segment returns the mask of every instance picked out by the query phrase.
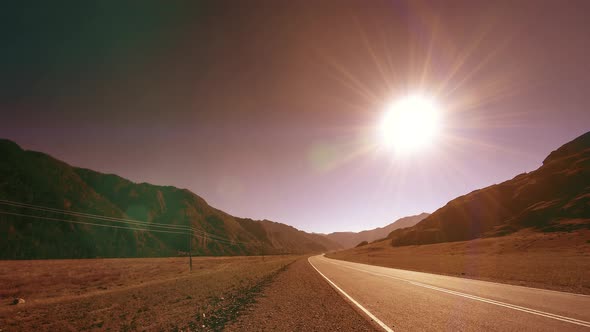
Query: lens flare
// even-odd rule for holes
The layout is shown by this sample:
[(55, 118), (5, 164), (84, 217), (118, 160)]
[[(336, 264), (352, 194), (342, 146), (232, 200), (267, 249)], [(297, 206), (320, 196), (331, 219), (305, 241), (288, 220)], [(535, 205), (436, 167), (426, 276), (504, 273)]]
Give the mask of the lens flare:
[(412, 95), (403, 98), (392, 104), (388, 108), (382, 121), (380, 129), (380, 133), (382, 141), (386, 147), (393, 148), (396, 153), (409, 153), (418, 151), (430, 145), (435, 141), (440, 129), (440, 112), (435, 102), (429, 98), (418, 95)]

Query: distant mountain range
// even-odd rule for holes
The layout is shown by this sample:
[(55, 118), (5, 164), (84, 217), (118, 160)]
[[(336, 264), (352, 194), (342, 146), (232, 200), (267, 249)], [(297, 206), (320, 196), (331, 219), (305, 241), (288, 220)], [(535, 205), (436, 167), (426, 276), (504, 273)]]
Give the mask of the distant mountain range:
[(368, 242), (372, 242), (380, 239), (384, 239), (394, 230), (413, 226), (428, 216), (428, 213), (420, 213), (422, 214), (401, 218), (386, 226), (369, 230), (358, 232), (336, 232), (325, 235), (327, 238), (339, 244), (345, 249), (354, 247), (365, 241)]
[[(203, 199), (190, 191), (169, 186), (158, 186), (145, 183), (135, 183), (115, 175), (74, 167), (40, 152), (25, 151), (12, 141), (0, 139), (0, 233), (0, 259), (170, 256), (187, 253), (189, 244), (188, 226), (192, 228), (190, 239), (193, 255), (242, 255), (322, 252), (342, 248), (339, 244), (322, 235), (306, 233), (287, 225), (266, 220), (254, 220), (235, 217), (212, 207)], [(131, 223), (104, 217), (138, 221)], [(151, 233), (142, 229), (152, 229)]]
[(325, 235), (307, 233), (277, 222), (234, 217), (207, 204), (205, 200), (186, 189), (142, 183), (138, 184), (115, 175), (74, 167), (43, 153), (23, 150), (14, 142), (0, 139), (0, 253), (0, 259), (115, 257), (139, 257), (187, 254), (190, 239), (191, 253), (198, 255), (242, 255), (322, 252), (353, 247), (364, 241), (371, 242), (385, 237), (395, 246), (459, 241), (510, 234), (524, 228), (545, 232), (590, 229), (590, 132), (553, 151), (537, 170), (519, 175), (510, 180), (478, 190), (452, 200), (430, 215), (426, 213), (401, 219), (384, 227), (361, 232), (338, 232)]
[(542, 166), (535, 171), (518, 175), (510, 180), (478, 190), (452, 200), (413, 227), (395, 230), (388, 236), (394, 246), (437, 243), (506, 235), (525, 228), (543, 232), (564, 231), (573, 231), (577, 229), (590, 229), (590, 131), (554, 151), (544, 160)]

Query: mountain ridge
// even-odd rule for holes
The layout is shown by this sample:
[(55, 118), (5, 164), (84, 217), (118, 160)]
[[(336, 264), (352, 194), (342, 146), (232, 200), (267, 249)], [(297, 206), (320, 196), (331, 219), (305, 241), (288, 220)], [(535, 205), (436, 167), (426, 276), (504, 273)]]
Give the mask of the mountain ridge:
[(328, 238), (340, 244), (345, 248), (352, 248), (365, 241), (370, 242), (385, 238), (394, 230), (402, 228), (411, 227), (425, 218), (430, 214), (423, 212), (421, 214), (403, 217), (385, 226), (358, 232), (334, 232), (324, 235)]
[[(0, 138), (0, 155), (5, 156), (0, 162), (0, 199), (4, 200), (60, 209), (63, 213), (35, 210), (28, 207), (9, 205), (5, 202), (0, 207), (0, 256), (5, 259), (56, 258), (173, 256), (188, 252), (188, 235), (168, 234), (88, 225), (92, 223), (108, 224), (104, 220), (99, 221), (78, 215), (74, 216), (66, 212), (78, 212), (142, 221), (157, 228), (163, 225), (168, 229), (190, 227), (196, 230), (190, 241), (193, 253), (199, 255), (298, 254), (327, 251), (340, 248), (338, 244), (321, 236), (300, 231), (291, 226), (276, 222), (236, 217), (210, 206), (203, 198), (186, 189), (133, 182), (115, 174), (105, 174), (88, 169), (75, 167), (41, 152), (24, 150), (13, 141)], [(65, 219), (79, 223), (58, 221)]]
[(502, 236), (526, 228), (544, 232), (563, 231), (570, 231), (581, 228), (590, 228), (590, 131), (550, 152), (539, 168), (530, 172), (520, 174), (509, 180), (470, 192), (452, 200), (412, 227), (393, 231), (388, 236), (394, 246), (426, 244), (469, 240), (481, 237)]

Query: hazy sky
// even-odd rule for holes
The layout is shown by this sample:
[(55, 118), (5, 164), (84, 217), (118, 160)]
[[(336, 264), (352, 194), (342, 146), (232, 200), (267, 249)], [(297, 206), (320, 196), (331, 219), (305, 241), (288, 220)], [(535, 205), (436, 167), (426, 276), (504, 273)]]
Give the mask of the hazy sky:
[[(199, 2), (136, 2), (125, 6), (118, 2), (75, 2), (61, 5), (49, 2), (3, 9), (0, 79), (0, 137), (12, 139), (25, 148), (46, 152), (71, 164), (120, 175), (135, 181), (187, 188), (206, 199), (212, 205), (237, 216), (280, 221), (307, 231), (323, 232), (365, 229), (382, 226), (402, 216), (435, 210), (457, 196), (537, 168), (550, 151), (590, 129), (590, 1), (279, 1), (243, 1)], [(376, 129), (387, 104), (405, 94), (417, 92), (435, 97), (441, 107), (444, 125), (439, 139), (431, 147), (409, 157), (398, 157), (381, 148)]]

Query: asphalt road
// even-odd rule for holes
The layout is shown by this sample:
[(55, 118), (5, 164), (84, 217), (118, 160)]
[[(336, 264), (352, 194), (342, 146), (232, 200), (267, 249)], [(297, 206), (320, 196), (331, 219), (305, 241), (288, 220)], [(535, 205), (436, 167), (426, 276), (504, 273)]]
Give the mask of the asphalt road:
[(385, 331), (590, 331), (590, 296), (560, 292), (424, 273), (374, 266), (331, 259), (321, 256), (309, 257), (309, 262), (321, 275), (359, 310), (380, 324)]

